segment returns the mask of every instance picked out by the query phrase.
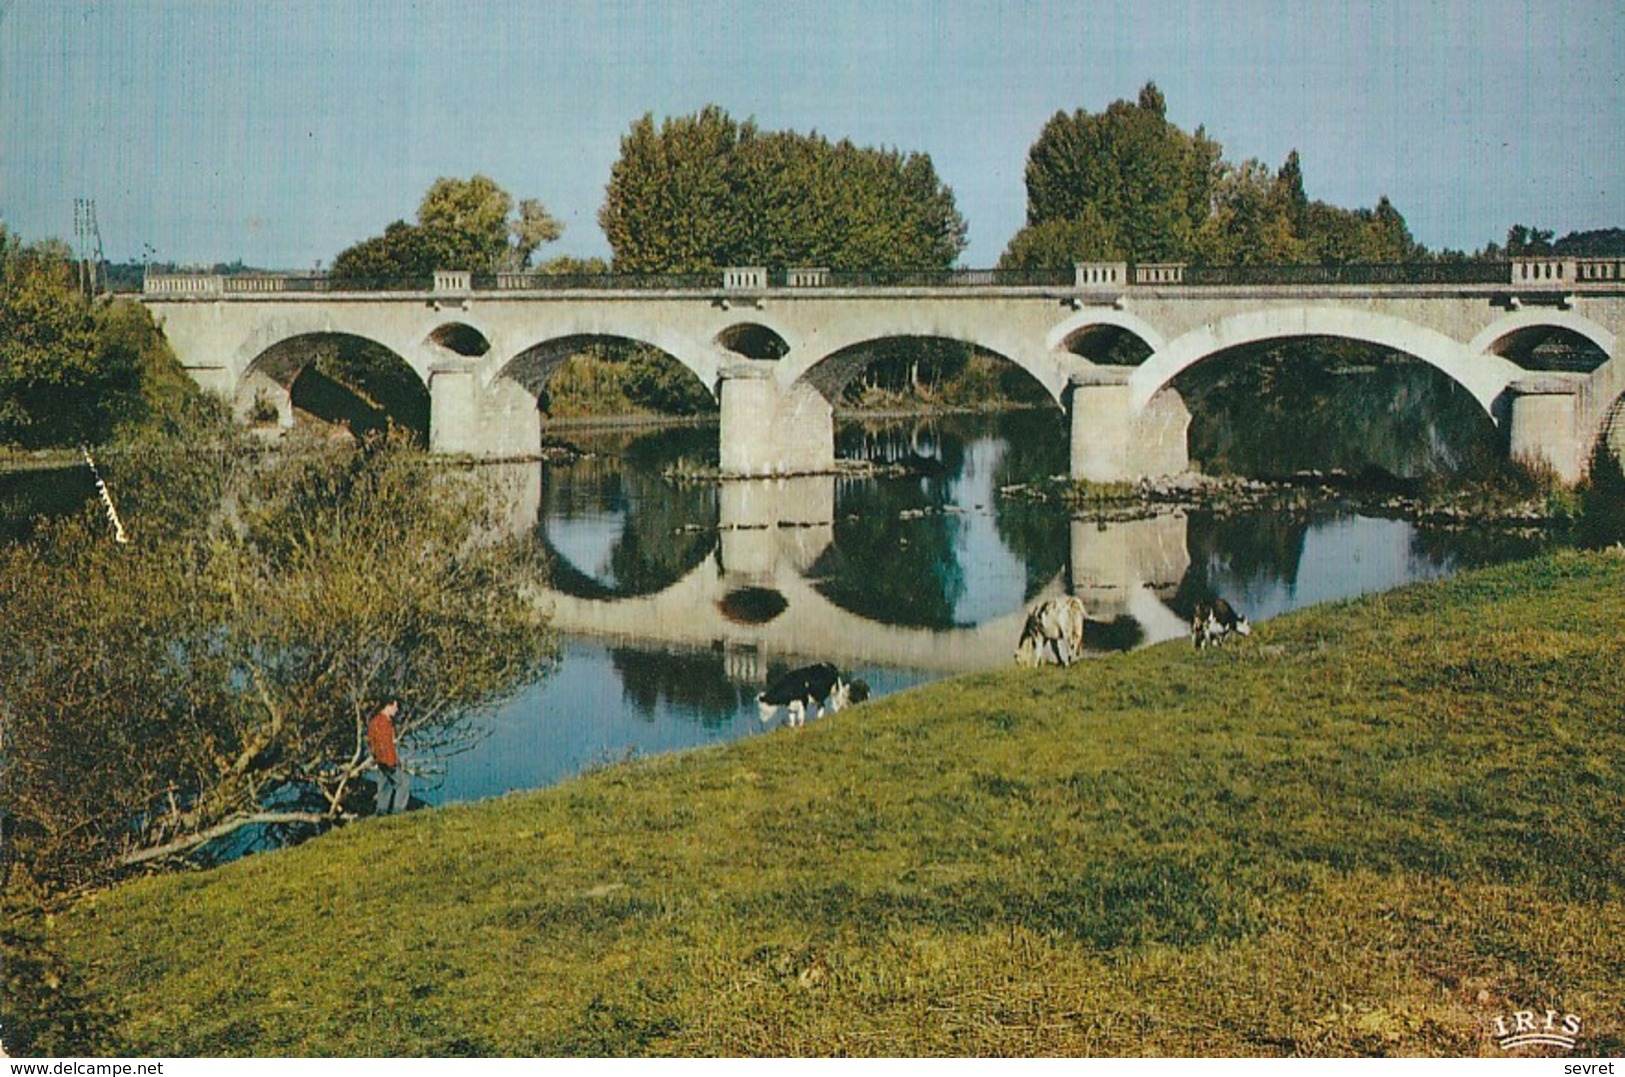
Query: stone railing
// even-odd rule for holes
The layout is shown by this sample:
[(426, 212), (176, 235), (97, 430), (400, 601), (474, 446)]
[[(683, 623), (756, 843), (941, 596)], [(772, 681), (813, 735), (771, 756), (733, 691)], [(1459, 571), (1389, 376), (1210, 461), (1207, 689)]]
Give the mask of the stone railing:
[(222, 278), (223, 291), (233, 293), (265, 293), (286, 291), (291, 278), (280, 276), (229, 276)]
[(1552, 256), (1515, 258), (1511, 260), (1511, 283), (1521, 287), (1565, 288), (1578, 283), (1601, 282), (1617, 282), (1625, 279), (1625, 259), (1613, 258), (1567, 258)]
[(744, 289), (765, 289), (768, 285), (768, 271), (766, 267), (730, 267), (723, 270), (722, 286), (725, 290)]
[(1137, 264), (1134, 268), (1134, 284), (1179, 284), (1183, 282), (1185, 267), (1184, 263), (1158, 263), (1156, 264)]
[(146, 274), (143, 284), (143, 293), (151, 295), (216, 295), (224, 292), (224, 277), (211, 274)]
[(825, 267), (796, 267), (785, 269), (785, 286), (793, 288), (826, 286), (830, 279), (830, 270)]
[(433, 276), (433, 292), (467, 292), (473, 289), (473, 274), (468, 271), (444, 270), (436, 270)]
[(533, 272), (506, 272), (482, 276), (459, 270), (439, 270), (429, 279), (333, 283), (323, 274), (272, 274), (148, 273), (141, 290), (148, 296), (252, 296), (291, 292), (425, 292), (463, 296), (488, 291), (765, 291), (773, 289), (1034, 288), (1103, 292), (1139, 287), (1304, 287), (1346, 285), (1414, 286), (1439, 285), (1508, 287), (1514, 291), (1560, 291), (1586, 287), (1625, 288), (1625, 258), (1531, 257), (1502, 262), (1448, 262), (1366, 265), (1189, 265), (1182, 263), (1085, 262), (1068, 271), (989, 269), (835, 270), (823, 267), (795, 267), (774, 271), (766, 267), (729, 267), (713, 273), (676, 275), (607, 273), (556, 275)]
[(1075, 286), (1079, 288), (1120, 287), (1126, 285), (1128, 278), (1128, 262), (1103, 262), (1101, 263), (1078, 263), (1075, 267)]

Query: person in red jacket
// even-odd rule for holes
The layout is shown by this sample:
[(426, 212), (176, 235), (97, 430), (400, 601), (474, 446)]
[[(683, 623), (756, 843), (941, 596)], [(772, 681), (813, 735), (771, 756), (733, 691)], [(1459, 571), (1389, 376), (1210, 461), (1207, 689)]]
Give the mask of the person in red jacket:
[(400, 710), (399, 699), (390, 698), (376, 711), (368, 722), (366, 733), (368, 745), (379, 774), (376, 806), (377, 814), (384, 815), (406, 810), (409, 799), (409, 777), (400, 765), (394, 721)]

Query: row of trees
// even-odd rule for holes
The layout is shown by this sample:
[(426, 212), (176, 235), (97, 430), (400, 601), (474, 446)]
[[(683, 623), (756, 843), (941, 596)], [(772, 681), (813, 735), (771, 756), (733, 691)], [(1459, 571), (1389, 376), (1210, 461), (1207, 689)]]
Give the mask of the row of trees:
[[(793, 132), (765, 132), (712, 106), (690, 116), (667, 119), (657, 127), (651, 115), (637, 121), (623, 141), (598, 218), (612, 247), (615, 272), (688, 274), (736, 264), (817, 265), (838, 268), (913, 268), (950, 266), (965, 247), (966, 224), (927, 155), (866, 148)], [(422, 278), (439, 268), (468, 269), (478, 273), (530, 268), (537, 248), (560, 237), (563, 229), (538, 201), (515, 199), (486, 176), (437, 180), (419, 205), (416, 224), (395, 220), (381, 236), (362, 241), (337, 255), (331, 274), (340, 283)], [(551, 272), (595, 272), (609, 268), (589, 260), (559, 259), (540, 266)]]
[[(1551, 232), (1514, 225), (1503, 247), (1493, 242), (1474, 253), (1429, 250), (1413, 238), (1401, 212), (1383, 195), (1372, 208), (1344, 209), (1307, 196), (1302, 159), (1295, 149), (1276, 170), (1255, 159), (1232, 163), (1202, 126), (1188, 133), (1167, 119), (1166, 100), (1152, 82), (1132, 101), (1118, 100), (1099, 112), (1058, 112), (1043, 126), (1026, 162), (1027, 220), (1000, 258), (1006, 268), (1062, 268), (1084, 260), (1178, 261), (1202, 264), (1389, 263), (1433, 259), (1495, 258), (1536, 253), (1616, 253), (1625, 237), (1614, 230), (1554, 242)], [(928, 154), (865, 147), (792, 131), (767, 131), (713, 106), (658, 122), (649, 114), (632, 123), (612, 169), (598, 220), (611, 246), (615, 272), (680, 274), (711, 271), (726, 265), (814, 265), (842, 269), (944, 268), (952, 264), (966, 247), (966, 223)], [(338, 255), (332, 273), (341, 280), (423, 279), (436, 268), (466, 268), (477, 272), (529, 268), (539, 247), (560, 237), (561, 225), (535, 200), (516, 201), (486, 176), (439, 180), (420, 203), (415, 225), (402, 220)], [(540, 266), (551, 271), (594, 272), (609, 268), (592, 260), (560, 259)]]
[(1064, 266), (1087, 260), (1174, 261), (1213, 264), (1391, 263), (1427, 256), (1385, 195), (1373, 209), (1346, 210), (1307, 198), (1300, 158), (1295, 150), (1274, 173), (1260, 161), (1226, 162), (1221, 147), (1200, 127), (1188, 134), (1166, 118), (1166, 100), (1154, 84), (1146, 84), (1135, 102), (1118, 100), (1096, 115), (1082, 109), (1050, 118), (1029, 153), (1026, 169), (1027, 225), (1011, 240), (1000, 265), (1017, 268)]
[(393, 281), (426, 279), (437, 269), (454, 268), (486, 273), (529, 268), (536, 250), (562, 236), (562, 226), (537, 199), (523, 199), (518, 201), (488, 177), (477, 174), (469, 179), (441, 178), (434, 183), (419, 204), (415, 225), (400, 219), (388, 225), (382, 236), (364, 240), (337, 255), (330, 274), (336, 282), (364, 285)]
[(611, 246), (617, 271), (685, 273), (732, 265), (815, 265), (841, 269), (947, 267), (965, 248), (966, 224), (927, 154), (858, 147), (846, 140), (832, 143), (821, 135), (762, 131), (752, 122), (738, 123), (720, 108), (708, 107), (695, 115), (665, 120), (658, 128), (649, 114), (634, 123), (613, 166), (599, 220)]

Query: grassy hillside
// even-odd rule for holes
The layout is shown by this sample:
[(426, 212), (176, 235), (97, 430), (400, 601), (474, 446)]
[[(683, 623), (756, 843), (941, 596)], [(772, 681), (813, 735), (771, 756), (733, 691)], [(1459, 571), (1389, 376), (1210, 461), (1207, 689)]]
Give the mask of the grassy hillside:
[(59, 944), (115, 1027), (93, 1048), (167, 1054), (1350, 1054), (1499, 1054), (1488, 1021), (1520, 1008), (1580, 1015), (1582, 1053), (1625, 1052), (1618, 970), (1625, 967), (1625, 557), (1565, 555), (1285, 617), (1216, 654), (1177, 643), (1073, 667), (964, 677), (735, 745), (616, 767), (540, 793), (355, 825), (305, 846), (203, 874), (138, 881), (86, 901), (57, 923)]

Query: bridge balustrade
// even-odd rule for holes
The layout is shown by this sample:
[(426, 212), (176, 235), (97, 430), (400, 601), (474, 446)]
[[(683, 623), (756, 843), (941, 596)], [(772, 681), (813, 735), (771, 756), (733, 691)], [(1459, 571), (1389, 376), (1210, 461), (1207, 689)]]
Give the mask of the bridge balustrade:
[(1125, 284), (1128, 276), (1128, 262), (1112, 262), (1110, 263), (1076, 263), (1074, 285), (1079, 288), (1100, 287), (1118, 287)]
[(257, 276), (233, 276), (223, 278), (223, 291), (230, 293), (262, 293), (281, 292), (286, 290), (290, 278), (281, 276)]
[(765, 289), (768, 285), (768, 271), (766, 267), (731, 267), (723, 269), (723, 289)]
[(1157, 263), (1135, 265), (1134, 280), (1135, 284), (1178, 284), (1183, 283), (1186, 266), (1182, 263)]
[[(728, 267), (721, 271), (720, 290), (1022, 287), (1094, 290), (1150, 286), (1343, 286), (1499, 285), (1522, 289), (1571, 289), (1578, 285), (1616, 286), (1625, 281), (1625, 258), (1533, 257), (1500, 262), (1307, 265), (1207, 265), (1115, 262), (1079, 263), (1071, 269), (915, 269), (835, 270), (825, 267), (793, 267), (776, 271), (763, 267)], [(717, 273), (667, 274), (504, 272), (484, 275), (458, 270), (438, 270), (428, 279), (373, 279), (336, 282), (322, 273), (225, 275), (202, 273), (147, 273), (142, 292), (154, 296), (248, 296), (281, 293), (422, 291), (459, 294), (482, 291), (703, 291), (719, 289)]]
[(1598, 258), (1575, 260), (1575, 279), (1581, 281), (1616, 281), (1625, 280), (1625, 259)]
[(1625, 279), (1625, 259), (1613, 258), (1568, 258), (1552, 256), (1516, 258), (1512, 259), (1512, 283), (1522, 286), (1562, 287), (1581, 282), (1613, 282)]
[(827, 286), (830, 276), (830, 270), (826, 267), (796, 267), (785, 269), (785, 285), (792, 288), (807, 287), (820, 287)]
[(1455, 285), (1506, 284), (1510, 281), (1507, 263), (1452, 262), (1444, 263), (1266, 265), (1192, 265), (1185, 268), (1183, 283), (1196, 286)]
[(144, 278), (143, 287), (144, 294), (166, 295), (204, 295), (219, 294), (224, 291), (223, 276), (208, 274), (149, 274)]

